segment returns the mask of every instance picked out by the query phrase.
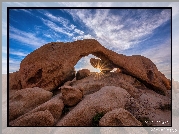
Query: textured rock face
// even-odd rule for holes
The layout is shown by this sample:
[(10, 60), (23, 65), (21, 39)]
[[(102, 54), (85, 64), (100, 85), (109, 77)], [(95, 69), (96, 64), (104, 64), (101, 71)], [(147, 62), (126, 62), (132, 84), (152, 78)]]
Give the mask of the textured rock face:
[(87, 54), (92, 54), (98, 57), (103, 61), (107, 61), (114, 65), (117, 68), (121, 68), (126, 73), (138, 79), (152, 89), (159, 92), (161, 94), (166, 94), (166, 90), (170, 88), (169, 82), (165, 76), (160, 72), (152, 61), (145, 57), (136, 55), (134, 56), (127, 56), (120, 54), (114, 52), (105, 48), (97, 41), (93, 39), (87, 39), (85, 40), (77, 41), (70, 43), (50, 43), (43, 46), (36, 50), (30, 54), (21, 62), (19, 71), (22, 88), (31, 87), (37, 86), (45, 89), (50, 91), (58, 87), (74, 75), (74, 67), (79, 60), (83, 57), (89, 55)]
[(28, 88), (16, 91), (12, 97), (10, 98), (9, 103), (9, 119), (10, 121), (17, 118), (18, 117), (28, 112), (39, 105), (47, 101), (52, 98), (52, 93), (41, 88), (35, 87), (37, 88)]
[(11, 124), (11, 126), (53, 126), (54, 124), (54, 119), (51, 113), (49, 112), (51, 111), (46, 110), (44, 111), (40, 111), (30, 114), (27, 116), (25, 116), (17, 121), (15, 124)]
[(57, 123), (57, 126), (91, 126), (92, 120), (92, 119), (96, 114), (97, 113), (101, 113), (101, 112), (105, 113), (110, 111), (116, 108), (124, 108), (125, 105), (130, 97), (130, 96), (127, 91), (121, 88), (112, 86), (107, 86), (100, 89), (100, 90), (90, 95), (87, 95), (75, 108)]
[(84, 78), (90, 75), (90, 70), (86, 69), (81, 69), (83, 70), (79, 70), (76, 75), (76, 80), (79, 80)]
[(120, 109), (115, 109), (107, 113), (101, 118), (99, 122), (99, 126), (142, 126), (141, 122), (139, 121), (131, 114), (126, 110), (122, 108), (118, 108)]
[(113, 64), (106, 60), (107, 61), (103, 61), (99, 59), (91, 58), (90, 61), (91, 65), (95, 68), (101, 69), (99, 70), (102, 72), (111, 72), (109, 71), (113, 70), (114, 66)]
[(18, 90), (22, 88), (20, 78), (18, 71), (17, 72), (11, 73), (9, 75), (9, 82), (10, 80), (9, 85), (9, 90)]
[(79, 89), (70, 87), (71, 86), (63, 86), (62, 88), (61, 86), (62, 97), (64, 104), (70, 106), (74, 106), (75, 105), (82, 99), (83, 95), (83, 94)]
[(56, 123), (59, 119), (61, 117), (62, 111), (64, 107), (63, 101), (60, 99), (58, 95), (57, 95), (48, 101), (40, 105), (27, 113), (14, 120), (10, 122), (10, 125), (15, 126), (20, 126), (19, 122), (24, 121), (24, 119), (28, 118), (29, 118), (29, 122), (31, 120), (33, 120), (28, 117), (30, 116), (34, 116), (32, 115), (37, 113), (37, 112), (49, 110), (47, 111), (50, 112), (53, 117), (53, 121), (54, 119), (53, 123)]
[[(86, 102), (86, 105), (90, 105), (90, 108), (84, 107), (88, 110), (82, 111), (84, 110), (76, 110), (81, 108), (82, 105), (80, 105), (86, 101), (86, 97), (90, 95), (91, 96), (96, 94), (96, 93), (101, 91), (102, 87), (109, 86), (121, 87), (122, 88), (126, 90), (131, 96), (132, 97), (128, 99), (127, 104), (125, 101), (124, 104), (125, 104), (124, 109), (128, 111), (130, 113), (137, 119), (142, 119), (143, 122), (146, 119), (151, 121), (145, 124), (149, 126), (151, 122), (153, 126), (170, 126), (171, 124), (171, 111), (169, 110), (163, 111), (160, 106), (166, 106), (171, 104), (171, 96), (170, 94), (171, 90), (167, 90), (168, 94), (165, 96), (158, 94), (154, 91), (151, 90), (144, 85), (136, 79), (128, 75), (122, 73), (112, 72), (111, 72), (106, 74), (100, 79), (96, 80), (94, 75), (91, 75), (84, 79), (75, 81), (70, 81), (65, 84), (72, 86), (72, 87), (81, 89), (84, 95), (84, 98), (74, 109), (79, 112), (77, 116), (81, 116), (81, 123), (84, 118), (84, 123), (85, 121), (87, 116), (94, 117), (96, 114), (102, 112), (99, 110), (95, 110), (97, 109), (97, 104), (101, 103), (101, 101), (95, 101), (92, 99), (93, 101), (89, 103)], [(103, 105), (108, 105), (108, 101), (104, 98), (99, 97), (95, 97), (101, 100), (105, 100), (107, 101), (103, 101)], [(159, 120), (164, 121), (169, 120), (168, 124), (162, 124), (156, 121), (158, 121)], [(106, 97), (109, 91), (113, 92), (109, 87), (108, 90), (110, 90), (102, 95), (101, 96), (105, 95)], [(75, 118), (69, 112), (66, 117)], [(112, 104), (117, 101), (114, 99), (115, 100), (111, 100), (111, 104)], [(111, 111), (112, 110), (117, 107), (112, 107)], [(84, 126), (93, 126), (88, 124)], [(110, 98), (115, 98), (115, 96), (114, 96)], [(73, 115), (76, 116), (76, 113)], [(59, 126), (62, 124), (58, 124)], [(98, 112), (93, 112), (96, 111)], [(81, 112), (82, 114), (79, 113)], [(70, 124), (65, 124), (68, 125)]]

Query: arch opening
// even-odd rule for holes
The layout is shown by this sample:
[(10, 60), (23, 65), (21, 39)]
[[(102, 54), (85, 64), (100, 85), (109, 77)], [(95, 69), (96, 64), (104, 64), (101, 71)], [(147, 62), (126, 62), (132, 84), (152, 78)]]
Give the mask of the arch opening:
[(78, 61), (74, 67), (75, 67), (75, 70), (76, 72), (82, 69), (87, 69), (91, 71), (89, 72), (93, 72), (100, 73), (101, 72), (100, 67), (96, 68), (95, 68), (91, 65), (90, 60), (91, 58), (100, 59), (100, 58), (93, 55), (94, 54), (90, 54), (88, 55), (83, 57)]

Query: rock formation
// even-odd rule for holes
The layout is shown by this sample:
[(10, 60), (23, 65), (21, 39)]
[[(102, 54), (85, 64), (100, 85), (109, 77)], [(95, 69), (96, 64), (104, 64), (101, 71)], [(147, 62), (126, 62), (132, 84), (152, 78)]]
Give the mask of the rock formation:
[(113, 64), (108, 61), (103, 61), (99, 59), (91, 58), (90, 61), (91, 65), (95, 68), (100, 69), (100, 71), (106, 73), (107, 72), (111, 72), (109, 71), (113, 70), (114, 67)]
[(12, 126), (53, 126), (54, 124), (54, 119), (51, 113), (49, 112), (51, 111), (46, 110), (44, 111), (40, 111), (33, 113), (32, 113), (27, 116), (25, 116), (17, 121), (16, 124), (12, 124)]
[(69, 106), (73, 106), (77, 104), (79, 102), (80, 102), (83, 96), (83, 94), (79, 89), (70, 87), (71, 86), (65, 86), (61, 87), (62, 98), (65, 105)]
[(19, 72), (20, 80), (22, 88), (31, 87), (40, 87), (46, 90), (51, 91), (61, 86), (65, 81), (72, 80), (74, 77), (74, 65), (83, 57), (92, 54), (98, 57), (103, 61), (109, 62), (117, 68), (122, 68), (125, 73), (130, 75), (136, 78), (144, 83), (148, 87), (160, 93), (165, 95), (167, 89), (170, 89), (169, 83), (167, 79), (157, 68), (153, 62), (149, 59), (143, 56), (137, 55), (130, 56), (126, 56), (122, 54), (118, 54), (112, 51), (105, 48), (97, 41), (93, 39), (85, 39), (87, 40), (82, 40), (69, 43), (54, 42), (45, 45), (39, 48), (24, 58), (21, 63)]
[[(33, 114), (44, 111), (46, 111), (45, 114), (46, 113), (51, 114), (49, 115), (53, 117), (50, 117), (52, 121), (53, 118), (53, 124), (50, 124), (50, 126), (54, 125), (54, 123), (56, 123), (59, 119), (61, 117), (62, 111), (64, 107), (64, 105), (62, 99), (60, 99), (59, 95), (57, 95), (48, 101), (40, 105), (33, 109), (34, 110), (29, 111), (23, 115), (12, 121), (10, 123), (11, 126), (21, 126), (22, 123), (22, 126), (28, 126), (29, 124), (28, 122), (33, 119), (29, 118), (34, 115)], [(33, 122), (33, 123), (38, 122), (40, 121), (36, 120), (31, 122)], [(36, 114), (37, 119), (39, 119), (37, 115)], [(43, 126), (42, 124), (39, 125)], [(47, 123), (45, 126), (48, 125)], [(49, 111), (47, 112), (46, 110), (47, 110)], [(28, 121), (27, 122), (27, 123), (24, 122)], [(30, 125), (33, 126), (32, 124)], [(44, 118), (46, 118), (45, 116)], [(36, 126), (35, 124), (34, 126)]]
[(9, 86), (9, 90), (17, 90), (22, 88), (20, 78), (19, 72), (18, 71), (16, 72), (10, 73), (9, 76), (9, 82), (10, 80)]
[(34, 87), (36, 88), (28, 88), (16, 91), (14, 95), (10, 98), (9, 99), (9, 115), (10, 113), (9, 120), (17, 119), (16, 118), (31, 110), (41, 104), (51, 99), (52, 95), (52, 93), (41, 88)]
[(96, 113), (100, 113), (102, 112), (106, 113), (116, 108), (124, 108), (124, 107), (128, 100), (130, 96), (127, 91), (121, 88), (112, 86), (108, 86), (104, 87), (98, 91), (92, 94), (88, 95), (68, 114), (57, 123), (57, 126), (91, 126), (92, 120)]
[[(60, 43), (56, 42), (47, 44), (39, 48), (24, 58), (20, 65), (20, 70), (9, 74), (9, 125), (12, 126), (97, 126), (171, 126), (171, 80), (168, 80), (157, 68), (153, 62), (149, 59), (139, 55), (127, 56), (119, 54), (107, 49), (93, 39), (88, 39), (69, 43)], [(100, 73), (91, 72), (87, 69), (83, 69), (78, 71), (75, 78), (75, 72), (74, 67), (81, 58), (89, 54), (92, 54), (98, 57), (99, 59), (90, 58), (90, 62), (93, 67), (102, 69)], [(158, 122), (159, 121), (168, 121), (168, 124), (162, 124)], [(175, 89), (178, 88), (178, 84), (173, 83)], [(113, 70), (115, 67), (116, 71)]]
[(120, 109), (115, 109), (107, 113), (101, 118), (99, 122), (99, 126), (142, 126), (141, 122), (136, 119), (135, 117), (126, 110), (125, 109), (119, 108)]
[(90, 70), (86, 69), (81, 69), (83, 70), (79, 70), (76, 75), (76, 80), (79, 80), (84, 78), (90, 75)]

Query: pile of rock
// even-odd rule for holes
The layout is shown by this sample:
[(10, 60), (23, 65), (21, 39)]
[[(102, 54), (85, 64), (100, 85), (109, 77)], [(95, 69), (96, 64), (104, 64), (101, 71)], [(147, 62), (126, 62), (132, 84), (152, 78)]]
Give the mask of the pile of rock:
[[(93, 122), (96, 118), (99, 126), (142, 126), (146, 125), (143, 119), (148, 119), (148, 122), (153, 121), (150, 125), (162, 126), (162, 125), (154, 121), (166, 119), (170, 123), (164, 126), (171, 126), (171, 113), (170, 109), (171, 105), (171, 81), (166, 78), (156, 67), (154, 63), (149, 59), (142, 56), (127, 56), (120, 54), (118, 54), (105, 48), (95, 40), (91, 39), (78, 41), (70, 43), (50, 43), (41, 47), (30, 54), (21, 62), (19, 71), (9, 74), (9, 125), (14, 126), (93, 126)], [(89, 55), (87, 54), (93, 54), (101, 59), (91, 59), (90, 62), (92, 66), (96, 68), (100, 67), (103, 75), (105, 76), (95, 80), (96, 75), (85, 69), (80, 70), (75, 74), (74, 67), (81, 57)], [(116, 72), (109, 72), (115, 68), (117, 68)], [(104, 115), (99, 118), (98, 115)]]

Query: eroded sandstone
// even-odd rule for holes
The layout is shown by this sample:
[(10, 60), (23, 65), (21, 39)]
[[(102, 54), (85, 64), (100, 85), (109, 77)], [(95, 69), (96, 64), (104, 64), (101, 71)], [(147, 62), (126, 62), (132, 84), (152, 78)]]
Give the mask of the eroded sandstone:
[(166, 90), (170, 88), (169, 83), (167, 79), (157, 68), (153, 62), (149, 59), (143, 56), (137, 55), (130, 56), (126, 56), (122, 54), (118, 54), (113, 51), (109, 50), (104, 47), (97, 41), (93, 39), (84, 39), (86, 40), (81, 40), (69, 43), (55, 42), (47, 44), (39, 48), (24, 58), (20, 65), (20, 69), (19, 71), (22, 88), (31, 87), (37, 86), (49, 91), (53, 90), (61, 85), (66, 81), (72, 79), (74, 75), (74, 67), (81, 58), (90, 54), (92, 54), (100, 58), (101, 60), (110, 62), (112, 64), (117, 68), (122, 68), (123, 72), (128, 74), (136, 78), (141, 81), (147, 86), (159, 93), (164, 95), (166, 94)]
[(17, 118), (18, 117), (28, 112), (39, 105), (51, 99), (52, 95), (52, 93), (41, 88), (36, 87), (34, 88), (28, 88), (16, 91), (13, 96), (10, 97), (9, 104), (9, 119), (10, 121)]
[(107, 86), (100, 89), (100, 90), (92, 94), (88, 95), (73, 109), (63, 118), (57, 123), (57, 126), (91, 126), (92, 124), (92, 119), (96, 114), (97, 113), (102, 113), (100, 112), (106, 113), (116, 108), (124, 108), (125, 105), (130, 97), (130, 94), (125, 90), (119, 87), (109, 86)]
[(115, 109), (107, 113), (101, 118), (99, 122), (99, 126), (142, 126), (142, 123), (136, 119), (133, 115), (126, 110), (122, 108), (118, 108), (120, 109)]

